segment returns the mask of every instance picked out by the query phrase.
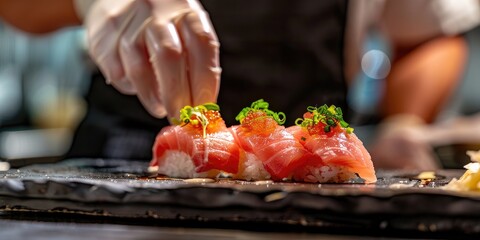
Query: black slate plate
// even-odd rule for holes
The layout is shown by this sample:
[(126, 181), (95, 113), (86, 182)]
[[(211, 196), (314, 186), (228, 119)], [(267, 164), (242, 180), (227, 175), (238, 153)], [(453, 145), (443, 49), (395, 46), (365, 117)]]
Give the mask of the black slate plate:
[(366, 185), (361, 183), (339, 184), (316, 184), (266, 181), (250, 182), (225, 179), (212, 182), (206, 180), (202, 182), (185, 181), (181, 179), (167, 179), (150, 176), (145, 172), (148, 162), (117, 160), (87, 159), (72, 159), (54, 164), (35, 165), (0, 173), (0, 211), (5, 213), (14, 212), (49, 214), (53, 213), (72, 214), (76, 216), (132, 218), (148, 221), (162, 221), (219, 222), (245, 225), (260, 224), (275, 224), (313, 228), (345, 228), (378, 231), (388, 230), (439, 233), (458, 233), (471, 234), (480, 233), (480, 196), (443, 190), (441, 186), (445, 185), (451, 178), (460, 176), (463, 172), (459, 170), (447, 170), (438, 172), (435, 179), (417, 179), (418, 173), (392, 172), (378, 172), (378, 183)]

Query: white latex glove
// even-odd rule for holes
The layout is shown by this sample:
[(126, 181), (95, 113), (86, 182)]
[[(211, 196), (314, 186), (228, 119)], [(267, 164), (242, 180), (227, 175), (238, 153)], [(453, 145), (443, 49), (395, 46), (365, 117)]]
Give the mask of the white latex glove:
[(180, 109), (186, 105), (197, 105), (209, 102), (215, 102), (218, 94), (220, 80), (219, 53), (219, 45), (217, 37), (208, 15), (197, 0), (98, 0), (93, 3), (86, 17), (86, 26), (88, 34), (89, 52), (93, 59), (97, 64), (109, 83), (125, 94), (136, 94), (147, 110), (156, 117), (177, 117)]

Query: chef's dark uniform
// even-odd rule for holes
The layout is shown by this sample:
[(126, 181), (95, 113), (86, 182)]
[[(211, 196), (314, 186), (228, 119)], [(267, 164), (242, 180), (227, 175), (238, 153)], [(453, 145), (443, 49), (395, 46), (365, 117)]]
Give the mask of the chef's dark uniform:
[[(313, 0), (203, 0), (203, 4), (210, 16), (220, 42), (220, 62), (222, 69), (221, 86), (218, 101), (222, 115), (228, 126), (236, 123), (234, 118), (241, 109), (256, 100), (262, 98), (269, 102), (272, 110), (284, 112), (287, 116), (287, 126), (291, 124), (306, 111), (306, 107), (312, 105), (333, 104), (346, 108), (346, 87), (343, 74), (343, 51), (347, 4), (347, 0), (331, 0), (327, 1)], [(87, 97), (89, 106), (87, 116), (78, 128), (73, 145), (67, 157), (92, 157), (138, 159), (150, 159), (152, 146), (156, 135), (169, 122), (165, 119), (156, 119), (148, 114), (135, 96), (122, 95), (110, 85), (106, 85), (103, 77), (98, 73), (93, 76), (90, 92)]]

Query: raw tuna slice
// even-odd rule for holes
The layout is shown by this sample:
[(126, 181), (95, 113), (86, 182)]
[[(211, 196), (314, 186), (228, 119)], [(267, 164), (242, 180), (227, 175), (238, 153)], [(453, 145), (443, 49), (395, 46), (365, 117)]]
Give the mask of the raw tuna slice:
[(302, 119), (297, 120), (297, 124), (301, 126), (290, 127), (288, 131), (293, 135), (304, 145), (305, 149), (317, 157), (307, 163), (304, 167), (297, 170), (294, 176), (295, 180), (303, 180), (311, 182), (344, 182), (354, 178), (357, 175), (368, 183), (376, 182), (375, 170), (370, 155), (365, 148), (363, 144), (353, 132), (353, 130), (343, 119), (341, 109), (334, 106), (329, 107), (325, 105), (318, 108), (310, 107)]
[(214, 177), (220, 173), (227, 173), (236, 174), (238, 170), (240, 151), (230, 131), (226, 128), (225, 124), (218, 111), (218, 106), (211, 104), (194, 107), (184, 107), (179, 125), (166, 127), (157, 136), (153, 149), (153, 158), (150, 164), (150, 169), (164, 175), (172, 177)]
[(284, 117), (283, 113), (276, 113), (268, 109), (268, 103), (262, 100), (258, 100), (249, 107), (243, 109), (237, 117), (241, 124), (237, 126), (233, 126), (231, 130), (240, 147), (245, 151), (247, 156), (246, 160), (250, 162), (241, 164), (244, 171), (253, 165), (260, 169), (263, 165), (264, 170), (258, 169), (253, 173), (241, 171), (240, 177), (247, 179), (264, 179), (270, 177), (275, 180), (281, 180), (285, 178), (290, 178), (295, 169), (303, 165), (311, 155), (298, 141), (293, 135), (286, 131), (284, 126), (279, 125), (284, 123)]

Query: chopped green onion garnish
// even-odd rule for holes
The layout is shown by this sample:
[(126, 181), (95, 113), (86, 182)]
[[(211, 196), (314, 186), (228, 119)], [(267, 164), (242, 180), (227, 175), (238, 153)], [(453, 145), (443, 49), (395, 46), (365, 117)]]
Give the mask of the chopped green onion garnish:
[(348, 127), (347, 129), (346, 127), (346, 132), (349, 134), (353, 133), (354, 129), (350, 127)]
[(260, 99), (252, 103), (250, 107), (246, 107), (242, 109), (240, 113), (237, 115), (235, 119), (241, 123), (242, 123), (245, 118), (246, 118), (250, 111), (260, 110), (264, 112), (269, 116), (271, 117), (280, 125), (284, 124), (286, 120), (286, 115), (282, 112), (275, 112), (269, 109), (269, 103), (263, 100), (264, 99)]
[(326, 125), (324, 128), (324, 132), (326, 133), (330, 132), (331, 129), (329, 125)]
[(329, 118), (328, 120), (327, 118), (327, 123), (330, 127), (331, 126), (335, 125), (335, 121), (333, 119)]
[(343, 128), (346, 129), (346, 133), (352, 133), (353, 129), (343, 118), (343, 113), (340, 107), (336, 107), (335, 105), (327, 106), (326, 104), (319, 107), (315, 107), (311, 106), (307, 107), (307, 111), (311, 113), (311, 118), (300, 118), (296, 119), (295, 124), (302, 127), (309, 127), (319, 124), (317, 123), (322, 123), (325, 125), (324, 130), (326, 132), (330, 132), (332, 127), (336, 127), (337, 123)]
[[(190, 123), (195, 125), (199, 123), (202, 125), (203, 135), (204, 139), (207, 136), (206, 131), (209, 121), (205, 114), (207, 111), (211, 110), (215, 111), (219, 111), (220, 109), (218, 105), (214, 103), (205, 103), (207, 104), (199, 105), (194, 107), (190, 106), (186, 106), (181, 109), (180, 112), (180, 119), (172, 119), (172, 123), (179, 125), (185, 125)], [(196, 115), (196, 119), (192, 120), (191, 118)]]

